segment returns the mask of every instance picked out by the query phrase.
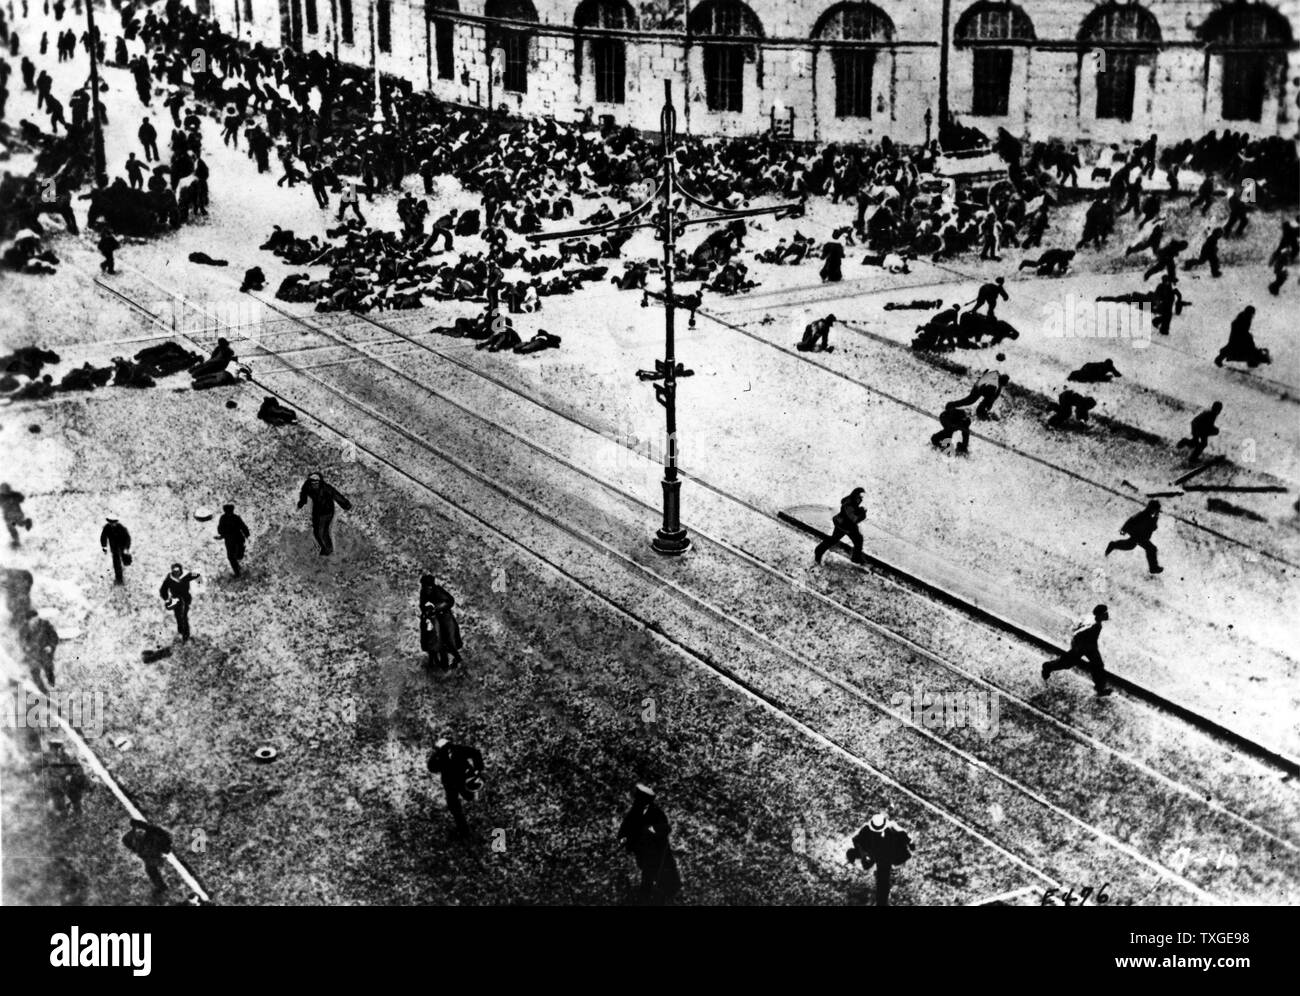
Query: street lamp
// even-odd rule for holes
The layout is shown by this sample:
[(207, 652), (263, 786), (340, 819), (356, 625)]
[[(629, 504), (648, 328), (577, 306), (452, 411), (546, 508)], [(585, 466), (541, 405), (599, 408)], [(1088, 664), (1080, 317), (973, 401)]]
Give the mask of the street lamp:
[[(655, 382), (656, 399), (666, 410), (667, 445), (664, 465), (662, 525), (651, 544), (658, 553), (677, 556), (689, 550), (691, 542), (680, 520), (680, 485), (677, 455), (676, 392), (678, 379), (693, 374), (675, 359), (675, 309), (681, 302), (674, 293), (674, 274), (677, 240), (687, 227), (770, 214), (776, 215), (802, 208), (802, 204), (787, 204), (766, 208), (733, 209), (707, 203), (680, 186), (675, 161), (677, 117), (671, 94), (671, 81), (664, 80), (665, 100), (660, 119), (662, 141), (659, 172), (655, 191), (645, 201), (622, 216), (592, 227), (528, 236), (533, 243), (595, 235), (620, 230), (650, 227), (663, 246), (664, 291), (645, 290), (643, 299), (652, 297), (663, 302), (665, 309), (665, 359), (655, 361), (654, 371), (637, 371), (638, 379)], [(684, 202), (704, 211), (707, 215), (689, 219), (681, 208)], [(660, 203), (656, 211), (651, 209), (657, 198)]]
[(495, 323), (499, 313), (499, 296), (503, 273), (500, 265), (501, 255), (505, 248), (507, 239), (505, 231), (499, 224), (499, 200), (502, 193), (494, 184), (485, 194), (483, 199), (484, 215), (484, 236), (489, 248), (487, 268), (487, 283), (486, 287), (487, 307), (482, 321), (484, 328), (492, 334), (496, 333)]
[(377, 57), (377, 25), (376, 0), (371, 0), (369, 7), (369, 23), (371, 47), (371, 56), (373, 79), (373, 104), (371, 120), (372, 126), (375, 133), (382, 133), (384, 122), (380, 73)]

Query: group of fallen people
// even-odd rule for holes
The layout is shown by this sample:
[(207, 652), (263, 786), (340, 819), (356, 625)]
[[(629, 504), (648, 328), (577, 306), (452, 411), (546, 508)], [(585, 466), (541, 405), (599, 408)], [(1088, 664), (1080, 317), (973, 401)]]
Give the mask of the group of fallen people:
[(132, 359), (116, 355), (107, 366), (96, 366), (88, 362), (68, 371), (56, 382), (52, 374), (42, 372), (46, 366), (52, 366), (60, 362), (59, 354), (36, 347), (23, 347), (0, 359), (0, 393), (11, 402), (48, 399), (59, 393), (85, 392), (112, 385), (137, 389), (155, 387), (157, 379), (185, 371), (190, 372), (192, 389), (201, 390), (233, 385), (252, 377), (249, 368), (240, 365), (233, 349), (225, 338), (219, 338), (207, 359), (170, 340), (138, 351)]

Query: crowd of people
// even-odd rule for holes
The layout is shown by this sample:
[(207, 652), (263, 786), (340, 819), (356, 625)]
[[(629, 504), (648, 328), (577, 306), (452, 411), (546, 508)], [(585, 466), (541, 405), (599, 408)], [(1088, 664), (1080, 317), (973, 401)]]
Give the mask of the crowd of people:
[[(303, 270), (281, 279), (275, 297), (332, 312), (416, 309), (438, 301), (501, 302), (507, 314), (539, 313), (547, 296), (572, 294), (597, 281), (644, 293), (661, 260), (623, 258), (633, 231), (613, 222), (651, 196), (660, 146), (631, 129), (549, 119), (523, 121), (442, 103), (399, 79), (383, 80), (383, 129), (372, 125), (370, 73), (325, 54), (245, 44), (172, 0), (159, 9), (124, 4), (110, 64), (131, 73), (143, 112), (136, 134), (141, 146), (80, 196), (77, 170), (59, 167), (20, 217), (25, 227), (4, 252), (5, 266), (33, 273), (58, 263), (41, 236), (40, 216), (56, 213), (75, 234), (74, 195), (88, 201), (85, 226), (96, 231), (105, 275), (114, 274), (120, 235), (148, 235), (207, 213), (211, 201), (202, 124), (216, 118), (224, 146), (245, 150), (258, 174), (278, 173), (280, 187), (307, 185), (321, 210), (334, 213), (324, 238), (274, 227), (260, 248)], [(1078, 240), (1052, 227), (1079, 185), (1080, 150), (1060, 143), (1025, 144), (1002, 131), (993, 144), (1007, 175), (987, 185), (955, 185), (939, 175), (940, 143), (905, 149), (890, 141), (810, 150), (765, 136), (723, 140), (684, 137), (675, 164), (684, 185), (705, 200), (738, 209), (765, 197), (789, 202), (785, 216), (803, 217), (813, 196), (845, 205), (844, 223), (826, 239), (798, 232), (756, 251), (751, 223), (731, 220), (681, 250), (671, 264), (676, 280), (725, 296), (759, 287), (766, 268), (818, 264), (821, 281), (842, 281), (847, 249), (862, 248), (862, 264), (904, 274), (917, 258), (943, 262), (967, 253), (995, 263), (1010, 249), (1034, 251), (1016, 266), (1045, 278), (1063, 276), (1086, 250), (1108, 251), (1126, 217), (1135, 225), (1121, 257), (1142, 268), (1142, 290), (1109, 299), (1147, 302), (1164, 336), (1185, 304), (1178, 289), (1179, 273), (1204, 266), (1213, 280), (1224, 271), (1220, 247), (1250, 229), (1254, 204), (1285, 199), (1296, 167), (1295, 143), (1225, 131), (1160, 148), (1156, 136), (1112, 148), (1088, 179), (1106, 183), (1088, 202)], [(232, 346), (222, 338), (206, 359), (171, 342), (70, 371), (57, 384), (43, 369), (60, 358), (35, 347), (0, 359), (0, 390), (13, 402), (114, 385), (141, 388), (188, 369), (196, 390), (235, 382), (239, 367)], [(911, 346), (923, 353), (1002, 346), (1020, 333), (996, 312), (1008, 294), (1002, 277), (983, 283), (972, 302), (943, 306), (918, 327)], [(638, 784), (618, 837), (638, 859), (643, 901), (671, 901), (682, 885), (668, 842), (669, 826), (652, 789)], [(23, 119), (16, 135), (32, 147), (66, 152), (89, 135), (96, 102), (87, 82), (61, 102), (47, 72), (23, 55), (20, 78), (49, 119), (49, 133)], [(1000, 352), (961, 396), (945, 403), (930, 443), (969, 453), (972, 419), (991, 420), (1011, 381)], [(420, 645), (433, 669), (459, 668), (463, 644), (451, 593), (426, 573), (419, 594)], [(485, 764), (476, 748), (438, 739), (426, 767), (441, 778), (458, 833), (468, 833), (463, 804), (480, 792)], [(880, 872), (879, 899), (888, 901), (888, 869), (911, 853), (882, 814), (861, 830), (848, 857)], [(506, 317), (491, 325), (464, 318), (438, 330), (523, 354), (560, 345), (544, 329), (525, 342)], [(311, 504), (313, 535), (321, 557), (334, 553), (330, 522), (349, 500), (317, 473), (303, 483), (298, 508)], [(175, 563), (157, 589), (184, 643), (190, 640), (191, 587), (201, 576)], [(1151, 574), (1162, 572), (1152, 538), (1161, 508), (1154, 502), (1129, 519), (1105, 553), (1143, 548)], [(54, 684), (52, 627), (24, 608), (24, 646), (37, 683)], [(1190, 239), (1170, 237), (1171, 207), (1188, 173), (1201, 178), (1188, 207), (1209, 220), (1193, 258)], [(862, 488), (843, 499), (830, 536), (813, 552), (816, 563), (845, 536), (862, 563)], [(1215, 362), (1269, 363), (1251, 333), (1253, 306), (1239, 313)], [(1087, 426), (1098, 401), (1069, 385), (1051, 400), (1048, 427)], [(1098, 606), (1095, 627), (1066, 656), (1043, 665), (1042, 677), (1083, 662), (1093, 670), (1099, 694), (1107, 694), (1095, 642), (1106, 608)], [(217, 528), (234, 575), (240, 576), (250, 530), (229, 503)], [(1300, 221), (1285, 220), (1271, 263), (1277, 295), (1300, 253)], [(443, 175), (482, 198), (481, 209), (434, 213), (429, 201)], [(110, 515), (100, 538), (119, 585), (130, 562), (130, 534)], [(604, 227), (600, 236), (538, 249), (525, 238), (567, 221)], [(1198, 460), (1215, 434), (1221, 403), (1198, 415), (1179, 447)], [(371, 226), (362, 205), (389, 191), (398, 194), (399, 232)], [(830, 353), (833, 313), (808, 324), (797, 350)], [(168, 846), (145, 826), (133, 828), (152, 881)], [(7, 483), (0, 492), (12, 541), (32, 525)], [(1103, 358), (1070, 373), (1071, 384), (1105, 383), (1122, 375)], [(55, 37), (59, 62), (76, 57), (77, 37), (64, 30)], [(293, 420), (270, 397), (262, 416), (274, 425)], [(266, 279), (255, 266), (245, 273), (244, 289), (260, 291)], [(11, 67), (0, 57), (0, 121)], [(0, 39), (17, 55), (17, 37), (6, 21)], [(103, 39), (81, 35), (82, 49), (105, 51)]]

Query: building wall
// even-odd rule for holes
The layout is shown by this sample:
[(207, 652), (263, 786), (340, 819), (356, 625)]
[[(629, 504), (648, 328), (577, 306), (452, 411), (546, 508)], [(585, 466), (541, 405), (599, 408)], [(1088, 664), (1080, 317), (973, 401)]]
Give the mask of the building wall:
[[(742, 112), (710, 111), (705, 100), (703, 44), (686, 39), (684, 0), (631, 0), (641, 31), (626, 38), (625, 100), (622, 104), (596, 103), (590, 38), (573, 31), (577, 0), (533, 0), (538, 20), (530, 42), (527, 93), (509, 93), (502, 88), (503, 51), (487, 50), (483, 0), (460, 0), (458, 11), (437, 12), (455, 18), (453, 79), (437, 78), (432, 32), (422, 0), (392, 0), (392, 52), (377, 54), (381, 71), (405, 77), (449, 102), (505, 107), (510, 113), (576, 119), (584, 108), (645, 130), (658, 129), (665, 79), (672, 81), (680, 131), (709, 135), (744, 135), (767, 129), (774, 109), (792, 109), (795, 139), (825, 142), (870, 141), (886, 135), (905, 143), (926, 138), (925, 111), (938, 115), (941, 38), (941, 0), (882, 0), (876, 5), (894, 22), (893, 40), (876, 48), (871, 117), (839, 118), (835, 112), (835, 81), (830, 48), (812, 40), (817, 22), (834, 4), (826, 0), (753, 0), (749, 5), (763, 28), (752, 61), (745, 63)], [(1034, 42), (1014, 45), (1008, 114), (994, 118), (973, 116), (973, 48), (954, 42), (949, 46), (948, 104), (959, 121), (988, 130), (1001, 126), (1021, 136), (1107, 142), (1156, 131), (1167, 141), (1226, 127), (1258, 134), (1296, 135), (1300, 92), (1300, 49), (1264, 53), (1274, 77), (1260, 122), (1222, 120), (1222, 59), (1198, 40), (1197, 31), (1220, 0), (1149, 0), (1145, 5), (1159, 24), (1161, 40), (1139, 68), (1131, 121), (1096, 118), (1097, 54), (1078, 41), (1083, 21), (1098, 4), (1091, 0), (1024, 0), (1018, 5), (1034, 26)], [(318, 0), (319, 31), (303, 34), (303, 48), (331, 52), (346, 61), (368, 66), (371, 56), (369, 0), (353, 0), (354, 44), (340, 43), (337, 0)], [(248, 40), (278, 45), (284, 41), (284, 11), (306, 0), (250, 0), (254, 18), (244, 16), (244, 0), (213, 0), (213, 11), (225, 28)], [(1276, 0), (1270, 5), (1290, 22), (1293, 38), (1300, 38), (1300, 0)], [(952, 0), (950, 33), (972, 3)]]

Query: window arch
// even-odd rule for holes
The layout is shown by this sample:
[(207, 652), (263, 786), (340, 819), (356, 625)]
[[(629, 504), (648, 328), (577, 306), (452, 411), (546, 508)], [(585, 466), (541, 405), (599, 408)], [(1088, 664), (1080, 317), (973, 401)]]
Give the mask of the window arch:
[(627, 0), (584, 0), (578, 5), (574, 18), (575, 26), (581, 28), (590, 28), (610, 30), (635, 30), (638, 26), (638, 20), (635, 12)]
[(1221, 6), (1209, 15), (1198, 31), (1198, 37), (1212, 47), (1289, 47), (1294, 39), (1289, 21), (1273, 7), (1262, 3), (1240, 3), (1229, 6)]
[(760, 37), (764, 35), (762, 24), (751, 8), (738, 0), (708, 0), (692, 10), (689, 19), (689, 31), (696, 36), (721, 38)]
[[(533, 31), (509, 26), (500, 26), (492, 25), (487, 32), (487, 49), (502, 48), (504, 55), (504, 65), (502, 75), (502, 86), (507, 91), (521, 93), (527, 92), (528, 68)], [(485, 17), (499, 20), (538, 22), (538, 17), (531, 0), (487, 0), (485, 7)]]
[(860, 2), (838, 3), (823, 13), (814, 26), (813, 37), (819, 41), (836, 42), (860, 42), (888, 43), (893, 40), (894, 28), (892, 20), (876, 4)]
[(1097, 44), (1135, 44), (1156, 45), (1163, 39), (1156, 18), (1145, 8), (1136, 4), (1105, 3), (1091, 11), (1083, 22), (1079, 35), (1081, 41)]
[(756, 47), (752, 44), (737, 44), (738, 39), (764, 37), (763, 27), (755, 13), (745, 4), (736, 0), (707, 0), (691, 12), (687, 23), (690, 33), (701, 38), (706, 101), (709, 110), (738, 112), (743, 110), (744, 96), (744, 71), (746, 63), (756, 59)]
[(870, 118), (873, 112), (873, 87), (877, 48), (892, 43), (894, 36), (894, 23), (880, 8), (870, 3), (853, 2), (836, 4), (823, 13), (814, 26), (813, 37), (815, 42), (829, 45), (835, 84), (835, 117)]
[[(625, 103), (626, 45), (622, 38), (596, 35), (585, 42), (585, 49), (590, 52), (595, 86), (595, 101), (602, 103)], [(624, 0), (583, 0), (575, 12), (575, 28), (595, 31), (630, 30), (637, 28), (637, 17), (631, 6)], [(578, 50), (575, 55), (575, 74), (580, 79), (584, 58), (584, 41), (580, 32), (577, 37)]]
[(967, 9), (958, 21), (954, 34), (954, 45), (993, 44), (1033, 41), (1036, 36), (1031, 20), (1018, 5), (1002, 2), (979, 2)]

